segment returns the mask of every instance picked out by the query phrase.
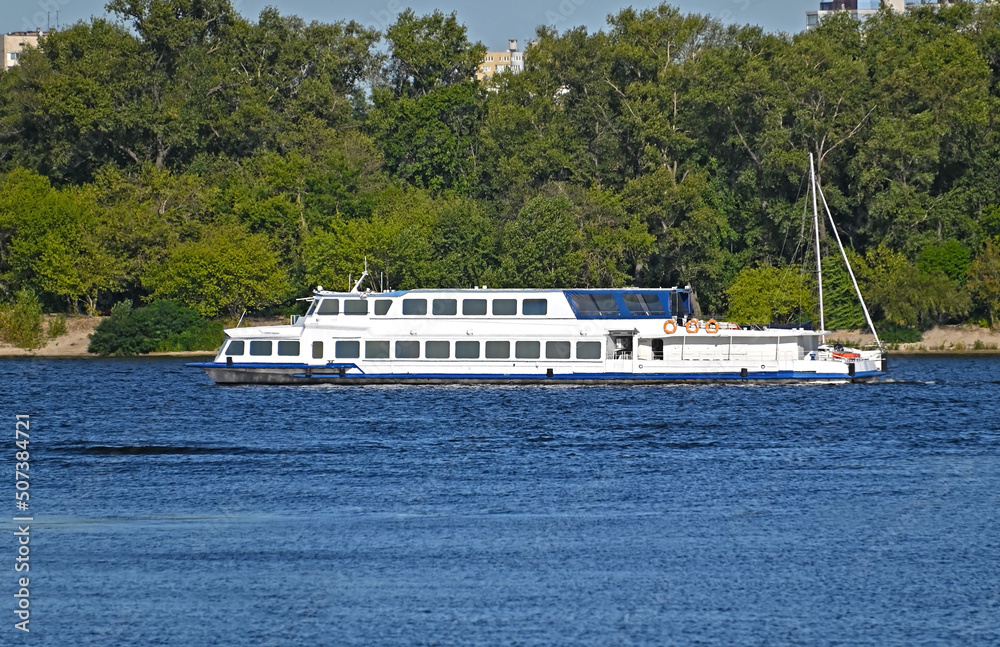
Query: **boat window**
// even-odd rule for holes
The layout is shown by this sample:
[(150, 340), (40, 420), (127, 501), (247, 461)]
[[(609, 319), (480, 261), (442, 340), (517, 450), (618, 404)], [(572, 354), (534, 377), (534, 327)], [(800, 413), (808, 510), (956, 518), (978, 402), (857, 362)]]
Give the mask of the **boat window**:
[(267, 341), (256, 340), (250, 342), (250, 356), (270, 356), (272, 353), (272, 341)]
[(662, 316), (666, 314), (664, 309), (657, 295), (649, 293), (627, 293), (622, 295), (623, 300), (631, 315), (636, 316)]
[(425, 358), (430, 359), (446, 359), (450, 357), (450, 343), (447, 341), (427, 341), (425, 345)]
[(315, 359), (322, 359), (324, 350), (322, 341), (314, 341), (312, 344), (312, 357)]
[(487, 303), (486, 299), (463, 299), (463, 315), (472, 316), (477, 316), (486, 315), (487, 311)]
[(502, 316), (513, 316), (517, 314), (517, 299), (494, 299), (492, 302), (492, 314)]
[(522, 308), (522, 314), (528, 316), (539, 316), (547, 314), (547, 299), (525, 299)]
[(620, 314), (620, 310), (614, 298), (611, 294), (569, 294), (570, 298), (578, 313), (582, 316), (615, 316)]
[(487, 359), (506, 359), (510, 357), (510, 342), (506, 341), (487, 341), (485, 347), (485, 355)]
[(296, 341), (279, 341), (277, 345), (278, 356), (299, 356), (300, 352), (300, 342)]
[(240, 340), (234, 340), (229, 343), (225, 355), (236, 356), (242, 356), (245, 351), (245, 346), (244, 341)]
[(601, 342), (577, 342), (576, 349), (576, 355), (577, 359), (588, 360), (601, 359), (602, 355), (601, 346), (602, 346)]
[(335, 345), (335, 352), (336, 358), (360, 358), (360, 341), (337, 341)]
[(385, 359), (389, 358), (389, 341), (365, 341), (365, 357), (368, 359)]
[(375, 315), (381, 316), (386, 315), (390, 308), (392, 304), (392, 300), (386, 299), (381, 299), (375, 301), (374, 311)]
[(515, 344), (515, 357), (519, 359), (538, 359), (540, 356), (540, 342), (536, 341), (517, 341)]
[(368, 304), (367, 300), (357, 299), (345, 299), (344, 304), (344, 315), (368, 315)]
[(546, 343), (546, 359), (569, 359), (571, 344), (567, 341), (550, 341)]
[(417, 341), (397, 341), (395, 344), (395, 357), (398, 359), (410, 359), (419, 358), (420, 343)]
[(426, 299), (404, 299), (403, 302), (402, 309), (403, 315), (427, 315), (427, 304)]
[(339, 299), (321, 299), (320, 305), (316, 313), (319, 315), (335, 315), (339, 314)]
[(312, 315), (316, 309), (319, 303), (319, 299), (314, 299), (310, 305), (310, 306), (307, 311), (306, 316)]
[(457, 315), (457, 299), (434, 299), (432, 305), (432, 311), (434, 315)]
[(477, 359), (480, 355), (480, 341), (459, 341), (455, 343), (455, 357), (458, 359)]

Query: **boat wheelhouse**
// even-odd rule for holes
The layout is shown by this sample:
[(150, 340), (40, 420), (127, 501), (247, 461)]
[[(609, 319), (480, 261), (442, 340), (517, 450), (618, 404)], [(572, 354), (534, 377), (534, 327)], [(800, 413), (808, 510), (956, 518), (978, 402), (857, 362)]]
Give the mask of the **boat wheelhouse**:
[(486, 289), (359, 292), (356, 285), (352, 292), (315, 291), (306, 315), (293, 317), (290, 325), (228, 329), (223, 347), (213, 362), (193, 363), (219, 384), (274, 383), (290, 384), (545, 383), (580, 384), (608, 383), (759, 382), (835, 382), (868, 381), (883, 375), (885, 359), (880, 351), (843, 350), (822, 344), (822, 333), (804, 328), (749, 327), (694, 318), (691, 288), (649, 289), (511, 290)]

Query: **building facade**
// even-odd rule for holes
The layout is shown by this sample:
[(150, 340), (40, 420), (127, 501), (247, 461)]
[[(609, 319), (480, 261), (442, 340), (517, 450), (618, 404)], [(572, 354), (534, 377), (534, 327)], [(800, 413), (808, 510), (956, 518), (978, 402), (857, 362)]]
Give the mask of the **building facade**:
[(513, 39), (508, 41), (508, 49), (505, 51), (487, 52), (477, 71), (476, 76), (478, 80), (483, 80), (491, 77), (495, 74), (505, 71), (509, 71), (514, 73), (518, 73), (524, 70), (523, 52), (518, 51), (518, 41)]
[(20, 55), (27, 46), (38, 48), (39, 40), (48, 33), (40, 30), (33, 31), (13, 32), (3, 35), (0, 53), (2, 56), (2, 69), (6, 70), (19, 64)]
[(958, 0), (943, 0), (939, 1), (924, 0), (831, 0), (820, 2), (819, 10), (806, 12), (807, 29), (814, 29), (826, 16), (839, 11), (846, 11), (856, 19), (863, 20), (879, 11), (882, 5), (895, 11), (900, 12), (912, 7), (924, 5), (938, 6), (944, 4), (950, 4)]

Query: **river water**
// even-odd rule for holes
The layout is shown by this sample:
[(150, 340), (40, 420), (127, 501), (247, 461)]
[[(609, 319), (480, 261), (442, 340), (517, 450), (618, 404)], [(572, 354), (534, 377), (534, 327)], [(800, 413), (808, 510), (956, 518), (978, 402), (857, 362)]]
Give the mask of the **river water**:
[[(17, 543), (10, 532), (0, 546), (5, 644), (88, 645), (1000, 645), (1000, 357), (890, 358), (891, 379), (875, 385), (610, 387), (219, 387), (177, 359), (10, 359), (0, 361), (0, 410), (10, 425), (3, 463), (7, 529), (14, 515), (30, 514), (30, 636), (14, 629)], [(30, 413), (30, 511), (14, 509), (14, 415)]]

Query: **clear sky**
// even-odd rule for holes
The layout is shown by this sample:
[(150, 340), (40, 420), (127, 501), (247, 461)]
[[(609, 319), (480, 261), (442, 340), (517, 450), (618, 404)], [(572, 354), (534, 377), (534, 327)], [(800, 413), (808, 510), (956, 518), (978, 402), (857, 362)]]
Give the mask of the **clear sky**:
[[(333, 22), (352, 19), (381, 28), (393, 23), (395, 14), (409, 6), (419, 14), (428, 13), (437, 8), (447, 13), (454, 11), (467, 27), (471, 41), (479, 40), (491, 49), (505, 48), (507, 38), (516, 38), (523, 42), (532, 36), (537, 25), (551, 25), (561, 30), (585, 24), (593, 32), (606, 26), (606, 16), (630, 4), (638, 9), (655, 6), (658, 2), (640, 0), (630, 3), (624, 0), (418, 0), (232, 0), (242, 15), (255, 19), (263, 7), (274, 4), (282, 14), (295, 14), (309, 21)], [(769, 31), (799, 32), (805, 28), (805, 11), (819, 8), (819, 0), (673, 0), (683, 12), (711, 14), (727, 23), (757, 24)], [(105, 15), (105, 0), (0, 0), (0, 32), (25, 30), (56, 25), (56, 10), (62, 25)]]

